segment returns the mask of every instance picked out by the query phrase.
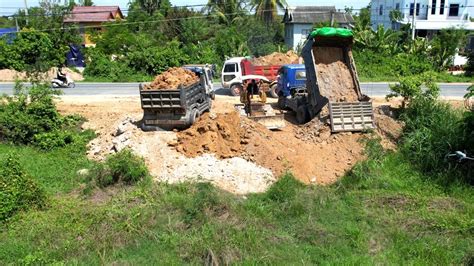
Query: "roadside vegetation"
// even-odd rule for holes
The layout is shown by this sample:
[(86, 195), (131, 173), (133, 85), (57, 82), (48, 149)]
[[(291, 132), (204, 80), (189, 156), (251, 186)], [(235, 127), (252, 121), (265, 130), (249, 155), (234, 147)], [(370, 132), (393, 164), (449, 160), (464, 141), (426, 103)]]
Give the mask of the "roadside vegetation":
[[(285, 5), (284, 1), (277, 1), (270, 3), (258, 1), (244, 1), (210, 2), (202, 10), (183, 7), (173, 7), (169, 1), (159, 1), (159, 5), (148, 4), (144, 1), (135, 0), (130, 2), (126, 21), (114, 21), (104, 25), (105, 31), (85, 30), (96, 44), (96, 48), (83, 48), (87, 66), (84, 73), (86, 81), (150, 81), (153, 77), (169, 68), (194, 63), (200, 64), (205, 63), (216, 64), (219, 70), (226, 58), (237, 56), (259, 56), (277, 52), (286, 52), (287, 48), (284, 42), (284, 26), (276, 11)], [(397, 31), (380, 27), (375, 32), (370, 26), (370, 6), (353, 15), (356, 21), (354, 30), (355, 38), (354, 55), (361, 81), (396, 81), (400, 77), (431, 71), (437, 82), (471, 82), (473, 55), (466, 67), (466, 75), (453, 76), (446, 71), (452, 63), (455, 53), (460, 48), (461, 53), (469, 57), (463, 50), (466, 38), (467, 31), (449, 29), (443, 30), (431, 40), (420, 38), (411, 41), (409, 25)], [(82, 44), (78, 29), (72, 26), (62, 30), (62, 21), (75, 4), (71, 0), (69, 6), (43, 4), (38, 7), (30, 8), (28, 22), (24, 11), (20, 11), (16, 14), (21, 31), (12, 41), (6, 38), (0, 40), (0, 69), (13, 69), (21, 71), (40, 66), (44, 71), (62, 63), (69, 44)], [(315, 27), (328, 26), (329, 22), (315, 24)], [(393, 14), (392, 19), (396, 21), (397, 15)], [(351, 13), (351, 8), (345, 11)]]
[[(325, 187), (302, 185), (288, 172), (265, 193), (243, 196), (231, 195), (206, 183), (170, 185), (152, 182), (142, 160), (126, 149), (101, 163), (89, 161), (85, 155), (87, 140), (94, 136), (91, 132), (69, 129), (82, 140), (61, 145), (48, 145), (48, 150), (37, 144), (4, 137), (6, 131), (1, 130), (0, 163), (0, 211), (0, 264), (39, 264), (62, 263), (81, 264), (124, 263), (210, 263), (233, 263), (268, 264), (301, 262), (354, 264), (377, 263), (410, 264), (470, 264), (473, 260), (474, 193), (472, 187), (472, 166), (445, 157), (454, 150), (465, 150), (469, 155), (474, 152), (472, 131), (474, 126), (472, 112), (455, 109), (436, 100), (436, 87), (429, 95), (421, 91), (421, 84), (428, 81), (419, 76), (400, 82), (401, 88), (393, 90), (406, 97), (406, 107), (398, 111), (406, 126), (397, 151), (385, 151), (377, 139), (367, 135), (365, 151), (368, 159), (359, 163), (336, 184)], [(28, 107), (15, 111), (28, 119), (31, 115), (47, 124), (52, 113), (58, 112), (46, 103), (31, 113)], [(20, 98), (1, 101), (0, 118)], [(45, 130), (40, 135), (66, 128), (58, 127)]]

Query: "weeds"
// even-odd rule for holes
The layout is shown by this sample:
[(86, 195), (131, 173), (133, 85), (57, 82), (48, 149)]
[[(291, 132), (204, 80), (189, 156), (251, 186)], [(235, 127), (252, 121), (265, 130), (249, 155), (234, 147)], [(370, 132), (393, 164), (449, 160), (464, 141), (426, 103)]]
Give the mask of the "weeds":
[(46, 197), (44, 192), (28, 174), (24, 170), (14, 155), (9, 155), (0, 165), (0, 222), (9, 218), (18, 211), (25, 210), (31, 208), (43, 208), (46, 204)]
[[(149, 173), (143, 159), (133, 154), (131, 150), (125, 149), (108, 157), (106, 161), (93, 167), (87, 177), (88, 185), (93, 187), (96, 186), (103, 188), (119, 183), (122, 183), (128, 185), (134, 184), (149, 177)], [(90, 192), (90, 187), (85, 190)]]

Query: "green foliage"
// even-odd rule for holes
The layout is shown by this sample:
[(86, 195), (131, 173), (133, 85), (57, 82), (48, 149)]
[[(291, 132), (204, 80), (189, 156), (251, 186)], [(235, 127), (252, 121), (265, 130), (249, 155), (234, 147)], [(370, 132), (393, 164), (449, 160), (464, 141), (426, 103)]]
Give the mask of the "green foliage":
[(22, 144), (28, 144), (33, 142), (35, 135), (60, 129), (63, 122), (63, 118), (57, 111), (53, 101), (53, 96), (56, 92), (46, 85), (37, 84), (33, 84), (31, 88), (27, 90), (21, 83), (15, 83), (15, 96), (4, 96), (0, 104), (0, 139), (11, 142)]
[(149, 177), (149, 173), (143, 159), (133, 154), (131, 150), (125, 149), (108, 157), (105, 163), (96, 165), (92, 170), (88, 176), (88, 181), (102, 188), (116, 184), (121, 183), (128, 185), (134, 184)]
[(46, 206), (46, 197), (44, 192), (29, 175), (25, 173), (16, 156), (10, 154), (7, 158), (0, 163), (0, 222), (1, 222), (9, 218), (18, 211), (26, 210), (30, 208), (41, 208)]
[(76, 137), (77, 139), (77, 133), (68, 131), (58, 130), (49, 132), (36, 134), (34, 135), (33, 144), (43, 150), (50, 150), (61, 147), (64, 147), (73, 143), (77, 142)]
[(404, 108), (408, 102), (418, 99), (426, 99), (432, 101), (436, 99), (439, 95), (439, 89), (438, 85), (434, 82), (433, 77), (433, 73), (429, 72), (424, 73), (419, 75), (400, 77), (399, 83), (394, 85), (390, 85), (390, 89), (394, 92), (388, 95), (387, 94), (387, 99), (400, 96), (403, 97), (402, 107)]
[(266, 192), (266, 196), (269, 200), (277, 202), (284, 202), (291, 201), (297, 195), (298, 190), (302, 189), (304, 185), (293, 177), (291, 174), (286, 174), (281, 178)]
[(464, 68), (466, 76), (470, 77), (474, 76), (474, 50), (470, 52), (467, 57), (468, 57), (468, 60)]
[(432, 47), (429, 52), (434, 65), (437, 70), (441, 71), (446, 69), (452, 62), (454, 58), (456, 52), (458, 48), (464, 45), (466, 38), (466, 33), (464, 30), (452, 29), (443, 29), (435, 36), (431, 44)]
[(436, 177), (443, 173), (447, 173), (445, 182), (451, 182), (459, 178), (462, 178), (469, 182), (472, 182), (472, 169), (470, 163), (457, 165), (457, 162), (451, 162), (446, 160), (446, 155), (455, 151), (463, 151), (469, 154), (474, 154), (474, 147), (472, 139), (474, 128), (474, 124), (470, 112), (463, 114), (460, 110), (456, 110), (448, 104), (432, 100), (431, 98), (418, 97), (413, 100), (402, 114), (402, 118), (405, 123), (404, 135), (402, 147), (403, 154), (423, 171), (432, 174)]

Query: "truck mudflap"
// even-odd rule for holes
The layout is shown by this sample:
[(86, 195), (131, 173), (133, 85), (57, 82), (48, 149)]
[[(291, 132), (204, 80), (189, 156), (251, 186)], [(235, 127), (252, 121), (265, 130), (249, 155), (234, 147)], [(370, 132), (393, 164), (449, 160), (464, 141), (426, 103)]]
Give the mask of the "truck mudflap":
[(329, 107), (331, 127), (331, 132), (356, 131), (363, 131), (369, 129), (374, 129), (375, 127), (373, 110), (372, 106), (372, 102), (329, 102)]
[(267, 128), (271, 130), (276, 130), (285, 127), (285, 122), (283, 114), (276, 114), (273, 108), (268, 104), (252, 103), (252, 114), (248, 117), (245, 111), (245, 104), (236, 104), (235, 106), (236, 110), (240, 113), (241, 116), (246, 116), (251, 119), (263, 125)]

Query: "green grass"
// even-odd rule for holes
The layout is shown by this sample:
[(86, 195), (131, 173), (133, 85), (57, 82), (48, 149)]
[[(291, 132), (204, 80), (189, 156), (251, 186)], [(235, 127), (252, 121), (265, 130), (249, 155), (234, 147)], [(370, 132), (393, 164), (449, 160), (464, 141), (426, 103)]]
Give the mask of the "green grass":
[[(438, 83), (472, 83), (474, 78), (461, 75), (452, 75), (448, 73), (437, 73), (437, 75), (434, 80)], [(384, 75), (372, 77), (366, 77), (362, 75), (360, 75), (360, 82), (398, 82), (399, 78), (396, 76), (384, 76)]]
[(289, 175), (285, 176), (266, 193), (247, 196), (247, 199), (221, 191), (208, 184), (191, 184), (171, 185), (143, 182), (131, 187), (117, 186), (104, 191), (98, 190), (89, 197), (67, 192), (80, 185), (81, 179), (76, 176), (76, 170), (93, 165), (81, 154), (65, 149), (49, 152), (40, 152), (32, 148), (0, 145), (0, 155), (13, 151), (21, 155), (23, 166), (49, 191), (57, 195), (52, 196), (49, 208), (43, 211), (33, 210), (17, 214), (6, 224), (0, 225), (0, 264), (17, 263), (47, 264), (57, 262), (71, 264), (201, 264), (215, 260), (220, 263), (263, 264), (458, 264), (474, 258), (474, 194), (472, 187), (455, 183), (445, 186), (432, 182), (417, 170), (398, 153), (380, 156), (360, 164), (340, 182), (330, 187), (303, 186)]

